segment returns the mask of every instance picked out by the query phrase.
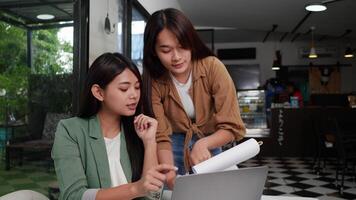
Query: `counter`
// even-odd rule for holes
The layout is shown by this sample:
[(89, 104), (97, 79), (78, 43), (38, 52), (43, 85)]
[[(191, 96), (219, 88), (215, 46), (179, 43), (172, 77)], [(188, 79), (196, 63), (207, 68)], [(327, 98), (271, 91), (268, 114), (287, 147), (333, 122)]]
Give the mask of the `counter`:
[(260, 138), (264, 143), (261, 149), (260, 156), (295, 156), (299, 157), (308, 156), (314, 156), (316, 151), (317, 137), (316, 139), (315, 133), (314, 122), (323, 118), (330, 117), (340, 119), (345, 119), (356, 118), (356, 109), (345, 107), (307, 107), (303, 108), (275, 108), (271, 109), (271, 119), (270, 136), (267, 138)]

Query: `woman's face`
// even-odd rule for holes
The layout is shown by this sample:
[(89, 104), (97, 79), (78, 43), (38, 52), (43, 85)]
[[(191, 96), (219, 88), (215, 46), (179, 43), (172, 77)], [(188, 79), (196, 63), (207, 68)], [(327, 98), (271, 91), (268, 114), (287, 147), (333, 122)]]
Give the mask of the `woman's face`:
[(130, 116), (134, 115), (140, 98), (140, 85), (139, 81), (133, 72), (126, 68), (123, 72), (115, 77), (107, 86), (103, 91), (102, 95), (103, 97), (102, 105), (102, 109), (104, 109), (110, 112), (121, 115), (126, 116)]
[(175, 77), (185, 76), (189, 75), (191, 66), (191, 50), (182, 48), (182, 47), (175, 35), (172, 32), (165, 28), (158, 34), (155, 46), (156, 53), (164, 67), (172, 73)]

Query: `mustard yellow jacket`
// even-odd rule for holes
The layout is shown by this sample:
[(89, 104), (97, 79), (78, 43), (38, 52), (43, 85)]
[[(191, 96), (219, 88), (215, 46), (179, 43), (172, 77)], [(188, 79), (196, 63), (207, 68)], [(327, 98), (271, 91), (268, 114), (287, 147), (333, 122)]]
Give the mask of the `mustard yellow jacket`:
[(213, 133), (221, 129), (229, 130), (234, 135), (236, 140), (242, 139), (245, 134), (245, 127), (240, 115), (235, 86), (223, 63), (215, 57), (211, 56), (198, 61), (194, 62), (192, 68), (192, 86), (189, 92), (195, 108), (196, 114), (195, 123), (188, 117), (180, 100), (179, 95), (168, 73), (156, 80), (152, 80), (152, 105), (155, 116), (158, 121), (157, 140), (159, 150), (164, 149), (171, 150), (171, 141), (169, 135), (173, 132), (182, 132), (187, 134), (186, 143), (191, 138), (193, 134), (197, 134), (200, 138)]

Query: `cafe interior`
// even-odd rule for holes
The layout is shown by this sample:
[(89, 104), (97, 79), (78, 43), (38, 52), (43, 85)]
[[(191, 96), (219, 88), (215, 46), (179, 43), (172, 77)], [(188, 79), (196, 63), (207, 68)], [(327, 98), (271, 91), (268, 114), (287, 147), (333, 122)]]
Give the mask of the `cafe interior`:
[(247, 129), (244, 139), (225, 146), (226, 150), (251, 138), (263, 143), (257, 156), (238, 164), (239, 168), (268, 166), (268, 173), (262, 195), (292, 197), (296, 200), (305, 198), (325, 200), (356, 199), (356, 58), (356, 27), (356, 0), (271, 0), (267, 1), (253, 0), (114, 0), (0, 0), (0, 197), (19, 191), (27, 190), (39, 195), (38, 199), (59, 199), (59, 189), (51, 153), (56, 128), (59, 120), (74, 116), (80, 106), (79, 98), (89, 67), (96, 57), (105, 52), (119, 52), (132, 59), (142, 73), (143, 35), (146, 22), (152, 13), (158, 10), (171, 7), (181, 10), (192, 22), (200, 37), (224, 64), (235, 85), (241, 117)]

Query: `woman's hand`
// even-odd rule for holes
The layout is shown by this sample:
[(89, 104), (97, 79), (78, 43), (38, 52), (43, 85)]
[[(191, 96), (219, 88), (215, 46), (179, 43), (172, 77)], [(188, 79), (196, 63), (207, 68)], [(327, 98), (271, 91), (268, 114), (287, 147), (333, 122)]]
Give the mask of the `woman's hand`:
[(166, 173), (166, 179), (167, 187), (171, 190), (173, 190), (176, 178), (176, 174), (177, 175), (175, 171), (168, 171), (170, 172)]
[(161, 164), (159, 165), (154, 167), (149, 170), (144, 174), (140, 180), (136, 182), (137, 188), (137, 190), (140, 195), (140, 196), (144, 196), (148, 194), (150, 192), (156, 192), (160, 190), (163, 186), (166, 179), (167, 179), (166, 174), (170, 172), (174, 172), (178, 169), (176, 167), (171, 165), (165, 164)]
[(141, 115), (136, 116), (134, 120), (134, 124), (136, 132), (143, 142), (144, 143), (151, 142), (155, 142), (155, 139), (157, 127), (158, 123), (156, 119), (149, 117), (143, 114), (139, 114)]
[(209, 150), (207, 142), (206, 143), (205, 138), (201, 138), (203, 139), (199, 139), (193, 146), (193, 148), (190, 154), (190, 159), (193, 165), (199, 164), (200, 163), (210, 158), (211, 158), (211, 154)]

